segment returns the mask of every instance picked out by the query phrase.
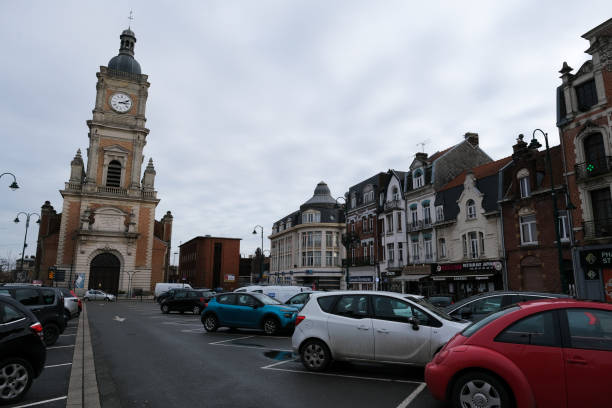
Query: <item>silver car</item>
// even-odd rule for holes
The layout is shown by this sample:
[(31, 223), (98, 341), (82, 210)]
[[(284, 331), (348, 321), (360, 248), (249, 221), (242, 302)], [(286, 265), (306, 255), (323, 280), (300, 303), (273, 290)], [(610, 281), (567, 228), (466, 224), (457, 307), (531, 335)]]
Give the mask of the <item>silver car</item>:
[(323, 371), (333, 359), (407, 364), (425, 366), (450, 338), (467, 326), (468, 322), (449, 316), (420, 297), (392, 292), (354, 291), (312, 293), (308, 302), (297, 316), (292, 341), (293, 350), (300, 354), (304, 366), (310, 371)]
[(114, 295), (100, 290), (88, 289), (90, 290), (87, 290), (84, 296), (84, 300), (88, 301), (93, 300), (98, 300), (115, 301), (116, 299)]
[(56, 288), (63, 294), (64, 300), (64, 317), (66, 321), (70, 320), (70, 319), (79, 315), (80, 311), (78, 306), (79, 298), (74, 295), (69, 289), (65, 288)]

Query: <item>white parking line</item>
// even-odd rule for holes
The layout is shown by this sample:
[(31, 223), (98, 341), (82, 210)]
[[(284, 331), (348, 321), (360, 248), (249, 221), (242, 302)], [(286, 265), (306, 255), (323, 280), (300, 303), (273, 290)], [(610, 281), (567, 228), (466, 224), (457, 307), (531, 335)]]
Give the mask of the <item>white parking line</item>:
[(426, 384), (425, 383), (421, 383), (406, 399), (395, 408), (407, 408), (410, 403), (426, 388)]
[(244, 336), (246, 337), (241, 337), (228, 339), (216, 342), (214, 342), (208, 343), (212, 345), (216, 345), (218, 344), (232, 341), (237, 340), (246, 339), (256, 337), (254, 336)]
[(63, 348), (74, 347), (74, 345), (64, 345), (66, 346), (61, 346), (47, 347), (47, 350)]
[(72, 336), (76, 336), (76, 332), (75, 334), (63, 334), (59, 336), (61, 337)]
[(72, 365), (72, 363), (64, 363), (62, 364), (50, 365), (43, 367), (46, 368), (51, 368), (63, 366)]
[(62, 396), (64, 397), (59, 397), (47, 400), (40, 401), (23, 405), (20, 405), (13, 408), (22, 408), (34, 406), (48, 403), (58, 401), (67, 399), (67, 396)]
[(295, 359), (293, 360), (289, 359), (287, 360), (286, 360), (278, 362), (262, 367), (260, 368), (264, 369), (268, 369), (272, 367), (274, 367), (279, 365), (284, 364), (288, 362), (294, 362), (299, 361), (299, 359)]

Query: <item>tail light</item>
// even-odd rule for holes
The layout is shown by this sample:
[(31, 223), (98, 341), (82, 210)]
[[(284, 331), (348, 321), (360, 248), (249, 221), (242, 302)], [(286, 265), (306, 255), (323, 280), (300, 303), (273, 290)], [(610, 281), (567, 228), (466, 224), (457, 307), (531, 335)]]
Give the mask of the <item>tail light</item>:
[(42, 326), (38, 321), (30, 326), (31, 330), (35, 333), (42, 339), (43, 339), (43, 328)]
[(208, 302), (204, 303), (204, 307), (205, 309), (208, 305)]
[(200, 297), (199, 300), (201, 303), (205, 303), (205, 299), (202, 297)]
[(305, 321), (305, 316), (301, 315), (298, 315), (296, 318), (295, 323), (296, 328), (304, 319)]

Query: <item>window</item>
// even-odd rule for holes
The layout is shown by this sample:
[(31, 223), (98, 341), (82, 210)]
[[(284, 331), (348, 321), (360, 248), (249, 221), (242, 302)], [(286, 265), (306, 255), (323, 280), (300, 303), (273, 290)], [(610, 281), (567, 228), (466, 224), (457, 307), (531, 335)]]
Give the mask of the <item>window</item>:
[(533, 345), (542, 346), (560, 346), (560, 336), (555, 321), (555, 316), (553, 311), (549, 311), (529, 316), (518, 321), (507, 328), (496, 337), (495, 341), (508, 343)]
[(443, 206), (437, 206), (436, 209), (436, 221), (439, 222), (443, 221), (444, 219), (444, 215)]
[(469, 254), (470, 258), (478, 258), (479, 251), (478, 250), (478, 237), (476, 232), (470, 232), (466, 235), (468, 235)]
[(38, 290), (34, 289), (26, 288), (20, 288), (15, 290), (15, 299), (24, 305), (29, 306), (36, 305), (40, 304)]
[(320, 213), (304, 213), (302, 216), (302, 222), (305, 223), (315, 223), (320, 222)]
[(416, 226), (418, 222), (418, 218), (417, 207), (415, 206), (413, 207), (411, 207), (411, 215), (412, 225), (415, 226)]
[(108, 165), (107, 169), (106, 186), (115, 187), (120, 187), (121, 177), (121, 169), (122, 167), (120, 162), (116, 160), (112, 160)]
[(23, 319), (24, 317), (21, 312), (17, 310), (10, 305), (4, 304), (2, 306), (2, 310), (0, 310), (1, 324), (5, 324), (17, 321)]
[(352, 221), (350, 222), (351, 226), (351, 232), (355, 232), (355, 228), (354, 221)]
[(402, 213), (400, 212), (399, 212), (395, 214), (397, 214), (397, 231), (400, 232), (402, 231)]
[(412, 242), (412, 257), (413, 263), (415, 263), (419, 261), (420, 257), (419, 250), (419, 246), (418, 241), (416, 242)]
[(398, 244), (398, 258), (401, 263), (403, 260), (403, 244), (404, 243), (400, 242)]
[(371, 241), (369, 245), (370, 250), (369, 248), (370, 261), (373, 262), (374, 258), (374, 248), (373, 241)]
[(400, 195), (399, 192), (398, 187), (394, 186), (392, 192), (392, 199), (396, 201), (398, 201), (400, 199)]
[(313, 251), (313, 255), (314, 265), (312, 266), (319, 267), (321, 266), (321, 251)]
[(467, 258), (468, 254), (467, 237), (464, 233), (462, 236), (463, 258)]
[(354, 194), (351, 198), (351, 208), (355, 208), (357, 204), (357, 200), (355, 195)]
[(333, 314), (354, 318), (363, 318), (369, 316), (368, 303), (368, 295), (345, 295), (340, 298), (333, 309)]
[(474, 200), (470, 199), (471, 200), (468, 200), (466, 204), (467, 214), (467, 218), (470, 219), (475, 219), (476, 217), (476, 208)]
[(366, 242), (363, 242), (362, 245), (363, 256), (364, 260), (368, 257), (368, 246)]
[(333, 246), (332, 241), (333, 243), (333, 236), (331, 231), (326, 231), (326, 247), (329, 248)]
[(479, 232), (480, 250), (480, 254), (481, 256), (485, 256), (485, 247), (484, 234), (481, 232)]
[(560, 211), (559, 214), (559, 236), (561, 241), (567, 241), (570, 239), (569, 230), (569, 223), (568, 216), (566, 211)]
[(394, 215), (390, 214), (386, 216), (387, 228), (386, 230), (388, 234), (393, 232), (393, 216)]
[(387, 258), (389, 262), (393, 262), (394, 260), (394, 243), (390, 243), (388, 244), (387, 245), (387, 252), (388, 256)]
[(446, 258), (446, 247), (445, 238), (440, 238), (439, 241), (439, 254), (440, 258)]
[(603, 310), (593, 309), (566, 309), (569, 330), (570, 342), (570, 347), (574, 348), (598, 350), (612, 351), (612, 312)]
[(530, 177), (527, 176), (519, 178), (520, 195), (522, 199), (530, 196), (530, 189), (529, 178)]
[(430, 208), (429, 206), (425, 206), (424, 208), (423, 206), (423, 220), (424, 224), (431, 224), (431, 217)]
[(408, 303), (394, 298), (383, 296), (373, 296), (372, 299), (373, 313), (375, 318), (383, 320), (400, 321), (407, 322), (409, 318), (413, 317), (412, 308)]
[(424, 240), (425, 256), (426, 260), (432, 260), (433, 258), (433, 253), (432, 242), (431, 238), (425, 238)]
[(373, 218), (371, 215), (369, 218), (369, 231), (373, 231)]
[(596, 88), (594, 78), (575, 87), (576, 94), (578, 103), (578, 108), (581, 112), (585, 112), (589, 110), (592, 106), (596, 105), (598, 100), (597, 97)]
[(372, 191), (368, 191), (363, 194), (363, 201), (364, 203), (368, 203), (374, 200), (374, 192)]
[(365, 217), (362, 217), (362, 231), (367, 231), (367, 221)]
[(316, 231), (312, 233), (312, 240), (315, 248), (321, 248), (322, 238), (322, 232), (320, 231)]
[(413, 188), (416, 189), (422, 187), (424, 184), (423, 173), (421, 169), (417, 169), (413, 174)]
[(54, 304), (56, 295), (55, 290), (51, 289), (42, 289), (41, 291), (43, 299), (43, 304), (47, 305), (51, 305)]
[(234, 294), (224, 294), (226, 295), (222, 295), (216, 296), (216, 298), (217, 302), (221, 304), (234, 304), (236, 295)]
[(531, 215), (521, 216), (520, 219), (520, 224), (521, 244), (537, 244), (537, 237), (536, 218), (535, 213)]
[(237, 296), (237, 305), (240, 306), (244, 306), (251, 307), (255, 305), (255, 300), (252, 296), (244, 294), (242, 294)]

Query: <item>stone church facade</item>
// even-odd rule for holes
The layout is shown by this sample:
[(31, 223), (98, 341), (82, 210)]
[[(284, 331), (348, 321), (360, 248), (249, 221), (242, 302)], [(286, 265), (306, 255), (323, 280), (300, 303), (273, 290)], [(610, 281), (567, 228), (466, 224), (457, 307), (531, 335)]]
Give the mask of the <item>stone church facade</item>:
[(58, 215), (48, 201), (42, 206), (37, 253), (38, 273), (40, 278), (46, 278), (50, 267), (62, 271), (64, 286), (76, 287), (79, 291), (94, 288), (114, 293), (135, 289), (152, 290), (156, 282), (165, 281), (169, 261), (173, 216), (168, 211), (159, 222), (155, 220), (155, 210), (160, 200), (154, 186), (156, 172), (151, 158), (142, 173), (144, 158), (143, 152), (149, 131), (145, 126), (145, 113), (149, 87), (148, 76), (141, 73), (140, 65), (134, 58), (135, 34), (129, 29), (122, 32), (119, 54), (110, 60), (107, 67), (101, 66), (97, 75), (96, 96), (92, 119), (88, 120), (89, 140), (86, 166), (79, 149), (71, 163), (70, 177), (60, 192), (63, 198), (62, 212)]

